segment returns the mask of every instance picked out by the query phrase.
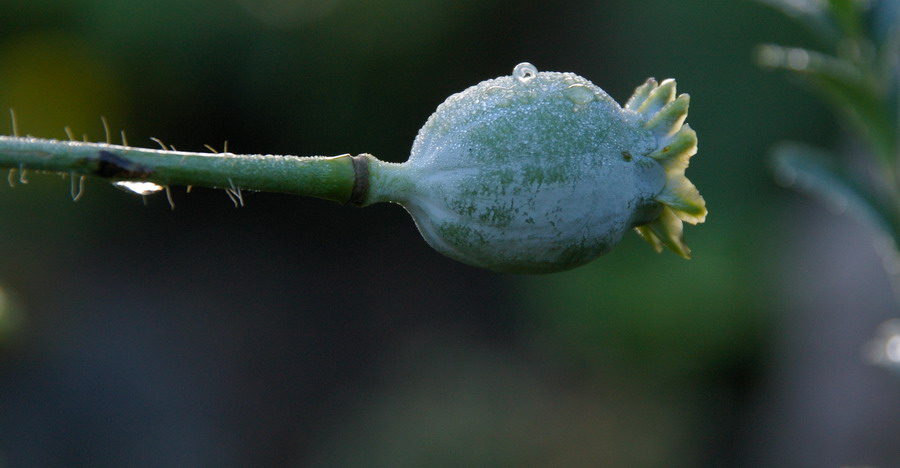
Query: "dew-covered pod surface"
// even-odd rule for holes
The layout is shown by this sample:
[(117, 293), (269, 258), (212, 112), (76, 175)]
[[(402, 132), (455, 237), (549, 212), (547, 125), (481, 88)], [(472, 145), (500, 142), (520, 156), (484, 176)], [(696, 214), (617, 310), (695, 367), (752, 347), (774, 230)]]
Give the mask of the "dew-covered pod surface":
[(689, 158), (696, 153), (696, 134), (684, 123), (690, 98), (686, 94), (676, 97), (675, 81), (646, 80), (623, 107), (593, 83), (573, 73), (539, 72), (529, 63), (517, 65), (511, 75), (488, 80), (449, 97), (428, 120), (416, 137), (409, 160), (399, 165), (372, 160), (370, 193), (366, 202), (390, 201), (401, 204), (410, 212), (427, 243), (445, 255), (468, 264), (503, 272), (536, 273), (560, 271), (583, 265), (610, 250), (628, 230), (635, 229), (659, 251), (664, 245), (687, 259), (690, 253), (682, 238), (682, 222), (697, 223), (705, 220), (705, 202), (684, 174)]

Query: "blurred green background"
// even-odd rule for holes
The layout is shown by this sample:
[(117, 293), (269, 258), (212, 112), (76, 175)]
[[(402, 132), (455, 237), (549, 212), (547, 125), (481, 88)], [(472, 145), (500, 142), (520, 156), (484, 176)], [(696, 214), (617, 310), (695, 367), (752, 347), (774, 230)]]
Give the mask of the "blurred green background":
[(793, 138), (828, 147), (844, 141), (841, 130), (822, 106), (780, 74), (762, 71), (753, 63), (753, 48), (762, 41), (809, 46), (809, 37), (789, 19), (752, 1), (574, 1), (559, 3), (531, 0), (155, 0), (0, 0), (0, 109), (15, 108), (21, 134), (64, 139), (64, 126), (95, 141), (105, 139), (100, 115), (127, 132), (129, 144), (153, 147), (152, 136), (185, 151), (227, 144), (233, 152), (313, 155), (369, 152), (385, 160), (404, 161), (419, 127), (446, 96), (528, 61), (542, 70), (575, 72), (592, 80), (622, 103), (646, 77), (673, 78), (693, 99), (688, 121), (699, 134), (700, 149), (688, 172), (711, 208), (707, 224), (685, 229), (694, 260), (656, 253), (632, 234), (604, 258), (571, 272), (545, 276), (498, 275), (460, 265), (430, 250), (399, 206), (357, 208), (275, 194), (243, 194), (247, 207), (236, 209), (222, 191), (175, 189), (173, 211), (162, 194), (141, 198), (89, 179), (82, 200), (72, 203), (68, 178), (31, 173), (0, 188), (0, 466), (300, 466), (333, 467), (479, 466), (596, 467), (900, 465), (900, 383), (884, 369), (865, 364), (860, 351), (880, 322), (896, 314), (888, 284), (864, 227), (774, 184), (765, 155), (776, 141)]

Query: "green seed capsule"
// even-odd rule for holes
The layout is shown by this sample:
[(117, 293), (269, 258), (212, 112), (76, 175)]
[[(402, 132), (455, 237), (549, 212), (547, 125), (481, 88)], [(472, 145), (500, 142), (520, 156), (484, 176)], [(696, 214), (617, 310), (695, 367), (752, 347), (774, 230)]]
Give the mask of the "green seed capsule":
[(636, 228), (658, 251), (664, 245), (687, 259), (690, 253), (682, 238), (682, 222), (703, 223), (706, 213), (704, 200), (684, 175), (690, 157), (696, 152), (696, 134), (684, 123), (690, 98), (686, 95), (676, 97), (674, 80), (658, 83), (651, 79), (638, 88), (623, 108), (587, 79), (570, 73), (540, 72), (525, 62), (517, 66), (512, 74), (483, 82), (448, 98), (427, 121), (415, 140), (409, 160), (402, 164), (375, 163), (372, 168), (372, 183), (368, 202), (393, 201), (407, 208), (427, 242), (445, 255), (468, 264), (502, 272), (539, 273), (559, 271), (581, 266), (610, 250), (628, 230)]
[(363, 206), (383, 201), (399, 203), (410, 212), (425, 240), (438, 251), (467, 264), (503, 272), (540, 273), (565, 270), (582, 265), (610, 250), (629, 229), (635, 229), (659, 251), (664, 245), (687, 259), (691, 253), (682, 239), (682, 222), (696, 224), (706, 220), (705, 201), (684, 174), (690, 159), (696, 152), (697, 136), (685, 123), (690, 97), (676, 96), (675, 81), (646, 81), (622, 107), (588, 80), (570, 73), (541, 72), (526, 62), (515, 67), (512, 75), (485, 81), (448, 98), (427, 121), (417, 136), (407, 163), (385, 163), (369, 155), (325, 157), (217, 154), (142, 149), (123, 145), (82, 143), (0, 136), (0, 167), (45, 171), (105, 178), (135, 193), (159, 191), (172, 185), (194, 185), (226, 189), (233, 202), (242, 204), (241, 189), (293, 193)]

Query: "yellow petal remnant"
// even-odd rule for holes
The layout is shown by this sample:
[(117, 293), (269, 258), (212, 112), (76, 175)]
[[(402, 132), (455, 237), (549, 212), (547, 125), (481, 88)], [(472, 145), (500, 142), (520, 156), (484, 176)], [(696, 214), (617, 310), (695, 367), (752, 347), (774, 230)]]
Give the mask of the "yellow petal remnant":
[(689, 95), (685, 94), (676, 97), (676, 84), (674, 80), (668, 79), (659, 84), (652, 78), (635, 90), (624, 108), (643, 114), (645, 118), (643, 126), (655, 135), (658, 147), (649, 155), (663, 166), (667, 178), (663, 191), (654, 198), (664, 206), (661, 216), (652, 222), (637, 228), (638, 232), (660, 252), (663, 244), (684, 258), (690, 258), (690, 251), (683, 239), (683, 222), (695, 224), (704, 222), (707, 212), (704, 200), (697, 189), (684, 174), (690, 159), (697, 151), (697, 135), (685, 122), (689, 105)]

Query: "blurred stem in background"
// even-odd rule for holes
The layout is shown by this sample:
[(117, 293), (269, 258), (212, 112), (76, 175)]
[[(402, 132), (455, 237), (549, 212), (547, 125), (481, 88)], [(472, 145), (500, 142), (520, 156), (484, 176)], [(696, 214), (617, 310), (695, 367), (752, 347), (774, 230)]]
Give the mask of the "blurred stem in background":
[[(845, 122), (854, 139), (839, 156), (827, 150), (797, 142), (783, 142), (773, 150), (773, 160), (777, 177), (787, 185), (822, 198), (828, 202), (861, 218), (874, 227), (878, 235), (877, 244), (900, 302), (900, 143), (900, 93), (900, 0), (759, 0), (779, 9), (800, 21), (831, 49), (831, 53), (774, 45), (763, 45), (758, 49), (757, 58), (761, 66), (786, 70), (820, 95)], [(870, 350), (871, 360), (897, 367), (900, 363), (900, 355), (890, 353), (891, 336), (880, 336)]]

